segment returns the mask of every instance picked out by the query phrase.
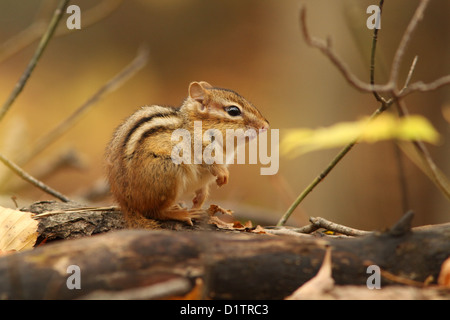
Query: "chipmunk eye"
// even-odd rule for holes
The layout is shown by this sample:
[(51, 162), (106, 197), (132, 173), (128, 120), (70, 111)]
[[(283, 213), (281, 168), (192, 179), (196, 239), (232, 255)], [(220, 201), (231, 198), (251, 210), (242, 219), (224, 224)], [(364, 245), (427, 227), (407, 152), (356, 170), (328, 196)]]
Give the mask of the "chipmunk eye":
[(229, 115), (233, 117), (241, 115), (241, 111), (238, 106), (232, 105), (224, 108), (224, 109)]

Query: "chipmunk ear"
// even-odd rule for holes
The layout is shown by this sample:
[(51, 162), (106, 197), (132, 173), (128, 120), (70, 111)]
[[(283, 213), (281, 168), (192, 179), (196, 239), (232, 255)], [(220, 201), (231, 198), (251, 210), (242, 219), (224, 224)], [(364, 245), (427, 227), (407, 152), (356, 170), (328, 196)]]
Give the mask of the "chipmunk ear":
[(193, 99), (197, 101), (202, 102), (205, 100), (208, 95), (207, 89), (212, 87), (209, 83), (202, 81), (200, 82), (192, 82), (189, 86), (189, 96)]

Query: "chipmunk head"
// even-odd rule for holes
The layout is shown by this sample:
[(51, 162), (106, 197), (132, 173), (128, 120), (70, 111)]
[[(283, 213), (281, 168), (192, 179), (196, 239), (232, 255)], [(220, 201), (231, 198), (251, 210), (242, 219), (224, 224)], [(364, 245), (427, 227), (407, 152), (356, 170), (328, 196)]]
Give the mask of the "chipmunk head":
[(206, 82), (202, 81), (200, 82), (192, 82), (189, 86), (189, 95), (182, 107), (188, 109), (192, 119), (206, 122), (206, 127), (220, 129), (252, 129), (266, 131), (269, 127), (269, 123), (259, 111), (259, 110), (248, 101), (237, 93), (232, 90), (214, 87)]

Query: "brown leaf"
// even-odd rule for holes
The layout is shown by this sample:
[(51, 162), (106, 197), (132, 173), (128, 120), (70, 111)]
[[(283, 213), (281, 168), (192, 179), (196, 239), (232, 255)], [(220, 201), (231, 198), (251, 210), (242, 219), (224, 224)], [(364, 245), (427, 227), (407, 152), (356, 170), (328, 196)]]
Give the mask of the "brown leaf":
[(243, 229), (245, 228), (240, 221), (234, 221), (233, 226), (234, 229)]
[(243, 227), (247, 229), (249, 229), (253, 228), (253, 226), (251, 220), (248, 220), (244, 225)]
[(264, 228), (259, 225), (258, 225), (250, 232), (260, 234), (267, 234), (267, 233)]
[(234, 222), (227, 222), (223, 220), (216, 216), (213, 216), (209, 218), (209, 223), (215, 225), (216, 225), (217, 228), (222, 229), (233, 229), (233, 226)]

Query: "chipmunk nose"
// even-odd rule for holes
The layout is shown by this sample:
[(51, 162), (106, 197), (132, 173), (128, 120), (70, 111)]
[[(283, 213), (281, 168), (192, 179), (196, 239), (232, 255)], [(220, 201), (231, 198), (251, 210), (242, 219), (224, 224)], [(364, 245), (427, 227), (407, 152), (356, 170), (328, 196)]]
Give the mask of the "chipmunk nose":
[(269, 125), (268, 121), (264, 121), (263, 125), (259, 128), (260, 133), (263, 132), (267, 131), (269, 129)]

